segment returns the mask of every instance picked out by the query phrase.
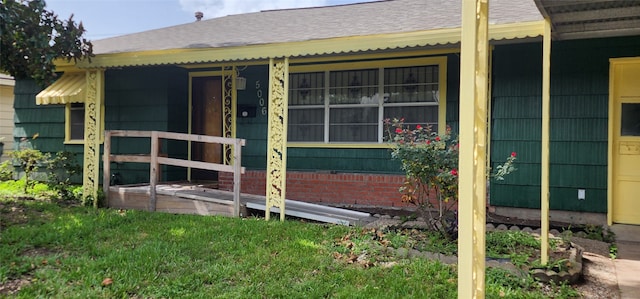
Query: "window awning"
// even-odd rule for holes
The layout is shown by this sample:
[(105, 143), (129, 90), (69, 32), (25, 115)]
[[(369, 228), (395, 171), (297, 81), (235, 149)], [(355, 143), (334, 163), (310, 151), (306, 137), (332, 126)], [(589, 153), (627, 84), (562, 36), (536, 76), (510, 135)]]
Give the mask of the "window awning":
[(61, 78), (39, 93), (36, 97), (36, 104), (39, 105), (56, 104), (79, 103), (83, 103), (85, 100), (85, 90), (86, 82), (85, 73), (64, 73)]

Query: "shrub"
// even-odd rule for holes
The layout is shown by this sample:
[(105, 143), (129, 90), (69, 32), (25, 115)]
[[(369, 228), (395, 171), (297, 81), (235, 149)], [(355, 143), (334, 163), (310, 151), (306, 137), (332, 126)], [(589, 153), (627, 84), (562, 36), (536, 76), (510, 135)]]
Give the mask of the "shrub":
[[(453, 137), (449, 126), (443, 135), (433, 131), (431, 126), (424, 126), (418, 125), (413, 129), (404, 124), (404, 119), (386, 119), (385, 124), (387, 131), (387, 141), (393, 144), (392, 150), (392, 158), (399, 160), (406, 175), (405, 182), (399, 190), (402, 194), (402, 201), (416, 205), (419, 212), (426, 219), (431, 229), (438, 231), (444, 236), (454, 240), (457, 236), (457, 218), (458, 184), (458, 170), (459, 146), (457, 138)], [(496, 167), (496, 173), (490, 176), (502, 181), (505, 176), (516, 170), (513, 165), (517, 155), (514, 151), (503, 165)]]
[(61, 151), (46, 161), (47, 171), (48, 169), (47, 179), (47, 183), (51, 189), (55, 190), (58, 194), (58, 197), (62, 200), (70, 200), (79, 199), (74, 193), (72, 189), (72, 177), (82, 172), (82, 169), (76, 161), (74, 153), (63, 151)]
[(15, 174), (13, 166), (10, 160), (8, 160), (1, 163), (0, 164), (0, 181), (4, 181), (11, 180), (14, 178), (14, 174)]
[(27, 148), (14, 151), (11, 154), (12, 157), (17, 163), (24, 172), (25, 173), (24, 178), (25, 180), (24, 191), (26, 194), (28, 190), (33, 184), (33, 175), (39, 168), (39, 166), (43, 164), (46, 159), (48, 159), (48, 154), (43, 153), (37, 149)]

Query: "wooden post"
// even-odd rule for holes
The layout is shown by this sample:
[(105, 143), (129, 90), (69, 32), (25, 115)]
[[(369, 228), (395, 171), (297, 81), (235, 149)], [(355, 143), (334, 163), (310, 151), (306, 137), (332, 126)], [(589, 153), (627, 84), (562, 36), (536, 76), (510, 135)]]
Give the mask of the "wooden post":
[(240, 210), (241, 176), (241, 168), (242, 170), (241, 161), (241, 153), (242, 143), (240, 139), (236, 139), (233, 148), (233, 169), (234, 181), (233, 185), (234, 199), (234, 214), (236, 217), (240, 217)]
[(462, 0), (461, 58), (460, 83), (460, 128), (459, 189), (458, 278), (458, 298), (484, 298), (485, 278), (486, 182), (486, 142), (488, 75), (488, 0)]
[(275, 59), (271, 58), (269, 64), (269, 90), (267, 152), (267, 173), (265, 219), (270, 220), (270, 207), (278, 207), (280, 211), (280, 221), (285, 220), (286, 176), (287, 148), (286, 144), (287, 138), (288, 93), (289, 61), (287, 56), (283, 59)]
[(101, 126), (103, 121), (101, 113), (104, 99), (104, 70), (98, 69), (86, 71), (86, 95), (85, 99), (84, 140), (83, 167), (83, 198), (92, 198), (94, 208), (98, 208), (99, 171)]
[(158, 137), (158, 131), (152, 131), (151, 134), (150, 169), (150, 200), (149, 211), (156, 211), (156, 199), (157, 201), (156, 192), (156, 187), (158, 179), (157, 175), (158, 161), (158, 146), (159, 142)]
[(541, 143), (542, 147), (541, 152), (541, 264), (545, 266), (548, 262), (549, 240), (549, 199), (550, 195), (549, 190), (549, 165), (550, 157), (549, 153), (550, 135), (550, 64), (551, 42), (551, 26), (549, 18), (545, 19), (543, 42), (542, 91), (542, 132)]
[(111, 131), (105, 131), (104, 141), (103, 156), (103, 191), (108, 203), (109, 190), (110, 182), (110, 159), (111, 137)]

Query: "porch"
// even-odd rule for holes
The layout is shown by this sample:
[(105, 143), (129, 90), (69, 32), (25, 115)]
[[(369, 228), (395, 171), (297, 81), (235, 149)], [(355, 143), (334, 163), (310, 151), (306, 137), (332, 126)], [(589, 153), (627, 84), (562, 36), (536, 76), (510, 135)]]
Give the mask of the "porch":
[[(217, 215), (246, 217), (248, 209), (264, 211), (266, 216), (270, 213), (281, 213), (280, 207), (273, 207), (267, 212), (267, 202), (265, 196), (245, 194), (240, 194), (241, 175), (246, 171), (241, 165), (242, 148), (245, 144), (245, 140), (210, 136), (153, 131), (128, 131), (116, 130), (105, 132), (103, 187), (108, 207), (119, 209), (134, 209), (184, 214)], [(376, 219), (371, 214), (285, 199), (284, 205), (281, 205), (286, 215), (318, 221), (346, 225), (363, 225)], [(219, 190), (212, 186), (192, 183), (158, 183), (163, 174), (161, 164), (192, 169), (198, 169), (228, 173), (233, 177), (232, 191)], [(190, 149), (198, 144), (208, 144), (221, 147), (223, 151), (230, 154), (230, 159), (219, 163), (192, 160), (190, 156), (186, 159), (170, 157), (162, 151), (164, 143), (180, 141)], [(149, 184), (121, 185), (112, 186), (111, 163), (140, 163), (149, 164)], [(143, 138), (150, 139), (149, 152), (133, 154), (112, 154), (111, 146), (113, 138)]]

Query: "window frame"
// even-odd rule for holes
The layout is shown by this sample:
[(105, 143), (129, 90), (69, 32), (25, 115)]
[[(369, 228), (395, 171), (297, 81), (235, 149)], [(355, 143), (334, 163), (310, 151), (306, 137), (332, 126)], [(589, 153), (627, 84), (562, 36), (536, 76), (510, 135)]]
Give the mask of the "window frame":
[[(324, 73), (325, 79), (325, 85), (323, 88), (325, 91), (324, 104), (314, 106), (323, 106), (325, 115), (324, 132), (324, 141), (287, 141), (287, 147), (314, 148), (322, 147), (327, 148), (387, 148), (391, 146), (382, 140), (384, 127), (381, 123), (378, 127), (378, 142), (333, 142), (329, 141), (329, 129), (328, 114), (333, 106), (335, 110), (335, 104), (330, 104), (328, 98), (328, 91), (332, 88), (336, 88), (327, 84), (330, 72), (335, 71), (358, 71), (370, 69), (377, 69), (378, 73), (378, 86), (379, 94), (384, 94), (384, 75), (385, 69), (392, 68), (432, 66), (438, 66), (438, 123), (437, 132), (444, 133), (446, 129), (447, 56), (428, 56), (430, 57), (381, 59), (376, 60), (349, 62), (341, 62), (322, 64), (296, 65), (291, 65), (289, 75), (301, 73), (315, 73), (320, 72)], [(391, 105), (379, 104), (375, 107), (415, 106), (410, 104), (397, 103)], [(354, 107), (364, 108), (367, 105), (359, 104), (353, 104)], [(346, 108), (350, 105), (341, 104), (341, 108)], [(379, 109), (379, 114), (383, 116), (383, 111)], [(292, 107), (288, 106), (287, 114)]]
[[(65, 103), (65, 137), (64, 144), (85, 144), (84, 133), (82, 139), (72, 139), (71, 136), (72, 131), (71, 118), (71, 114), (73, 109), (72, 106), (74, 104), (83, 104), (83, 110), (86, 118), (86, 103), (82, 102), (83, 103)], [(99, 131), (100, 137), (100, 143), (103, 143), (104, 139), (104, 131), (105, 123), (104, 119), (105, 113), (105, 109), (104, 105), (101, 105), (100, 114), (101, 112), (101, 118)], [(83, 124), (83, 129), (87, 129), (86, 128)], [(86, 119), (85, 124), (86, 126)]]

